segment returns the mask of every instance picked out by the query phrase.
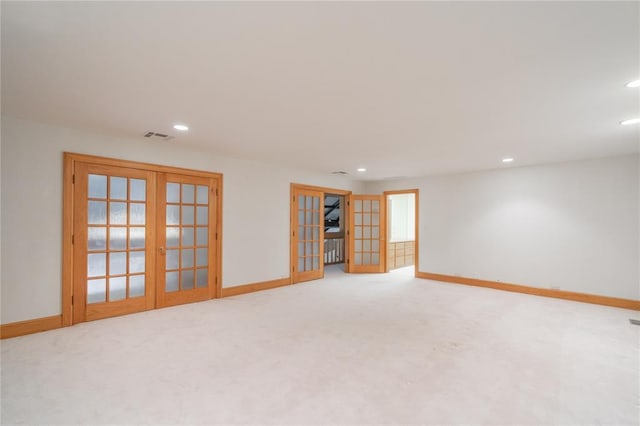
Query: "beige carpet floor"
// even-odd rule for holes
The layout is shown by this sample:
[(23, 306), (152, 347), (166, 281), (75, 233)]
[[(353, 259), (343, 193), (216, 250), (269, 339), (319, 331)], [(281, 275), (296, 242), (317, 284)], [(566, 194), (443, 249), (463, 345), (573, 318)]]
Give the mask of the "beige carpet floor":
[(326, 279), (262, 292), (114, 318), (2, 341), (2, 424), (404, 424), (567, 425), (639, 425), (640, 367), (640, 327), (629, 324), (628, 318), (640, 316), (633, 311), (417, 279), (406, 269), (382, 275), (348, 275), (329, 267)]

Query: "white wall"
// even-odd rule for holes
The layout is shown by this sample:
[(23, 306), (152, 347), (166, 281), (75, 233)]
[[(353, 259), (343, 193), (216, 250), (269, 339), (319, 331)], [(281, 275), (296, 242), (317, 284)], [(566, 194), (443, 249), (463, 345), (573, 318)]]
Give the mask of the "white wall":
[(369, 183), (366, 188), (367, 193), (402, 189), (419, 188), (420, 242), (420, 271), (500, 281), (545, 288), (550, 288), (640, 300), (639, 201), (639, 155), (629, 156), (473, 173), (398, 181)]
[(289, 195), (291, 182), (345, 189), (361, 192), (362, 185), (339, 176), (318, 174), (271, 165), (221, 157), (210, 153), (180, 147), (178, 142), (155, 142), (144, 139), (121, 139), (3, 116), (1, 134), (1, 230), (1, 291), (2, 323), (6, 323), (61, 314), (62, 153), (66, 151), (224, 173), (223, 226), (223, 286), (227, 287), (289, 276)]
[(389, 195), (387, 199), (389, 216), (389, 242), (407, 241), (411, 241), (415, 240), (415, 194), (396, 194)]

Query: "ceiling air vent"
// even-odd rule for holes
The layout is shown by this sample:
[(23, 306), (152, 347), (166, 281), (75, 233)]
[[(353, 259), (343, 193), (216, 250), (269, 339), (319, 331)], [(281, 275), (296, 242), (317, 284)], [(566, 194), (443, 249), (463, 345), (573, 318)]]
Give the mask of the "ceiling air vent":
[(331, 174), (342, 175), (346, 175), (349, 173), (345, 171), (334, 171), (330, 173), (333, 173)]
[(157, 132), (152, 132), (150, 131), (145, 134), (144, 135), (145, 138), (149, 138), (165, 140), (170, 140), (174, 138), (174, 137), (169, 135)]

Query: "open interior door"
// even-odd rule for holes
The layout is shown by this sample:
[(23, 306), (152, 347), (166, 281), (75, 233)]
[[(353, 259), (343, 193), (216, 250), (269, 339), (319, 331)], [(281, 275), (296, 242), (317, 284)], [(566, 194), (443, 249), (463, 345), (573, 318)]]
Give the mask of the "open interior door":
[(385, 199), (384, 195), (350, 195), (349, 200), (350, 207), (349, 234), (349, 272), (358, 273), (377, 273), (385, 271), (385, 252), (386, 228), (385, 209), (384, 205)]
[(291, 213), (292, 221), (292, 279), (293, 283), (323, 278), (324, 274), (324, 196), (323, 192), (311, 190), (294, 188), (292, 192), (292, 209)]

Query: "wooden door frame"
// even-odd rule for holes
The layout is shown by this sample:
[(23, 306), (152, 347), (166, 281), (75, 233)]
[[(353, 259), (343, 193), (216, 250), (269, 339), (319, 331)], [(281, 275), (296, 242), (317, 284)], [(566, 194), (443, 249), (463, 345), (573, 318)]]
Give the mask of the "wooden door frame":
[[(161, 173), (172, 173), (215, 179), (217, 192), (216, 219), (215, 230), (217, 238), (213, 247), (216, 251), (215, 274), (215, 282), (211, 287), (211, 298), (221, 297), (222, 281), (222, 243), (223, 175), (219, 173), (168, 166), (90, 155), (68, 152), (63, 152), (63, 198), (62, 253), (62, 327), (73, 325), (73, 309), (74, 251), (73, 241), (74, 225), (74, 205), (75, 165), (79, 162), (137, 169)], [(155, 240), (151, 243), (155, 245)]]
[[(300, 190), (308, 190), (320, 192), (325, 196), (329, 194), (345, 196), (345, 239), (345, 272), (348, 272), (349, 260), (348, 249), (349, 245), (348, 238), (349, 212), (348, 197), (353, 191), (295, 183), (290, 183), (290, 230), (289, 234), (290, 238), (290, 263), (289, 267), (290, 279), (290, 284), (295, 284), (293, 280), (294, 273), (293, 270), (295, 263), (294, 255), (295, 251), (294, 249), (295, 239), (294, 218), (297, 213), (296, 209), (296, 205), (293, 199), (295, 191)], [(322, 214), (321, 223), (321, 239), (324, 240), (324, 214)], [(320, 258), (324, 264), (324, 252)]]
[[(385, 203), (385, 209), (387, 209), (388, 203), (388, 196), (390, 195), (415, 194), (415, 223), (414, 236), (415, 240), (414, 255), (414, 276), (417, 277), (419, 269), (419, 189), (394, 190), (383, 192)], [(385, 263), (385, 272), (389, 272), (389, 269), (387, 259), (387, 251), (388, 239), (385, 243), (384, 251)], [(387, 232), (390, 230), (389, 223), (387, 223)], [(387, 215), (387, 222), (389, 221), (391, 215)]]

